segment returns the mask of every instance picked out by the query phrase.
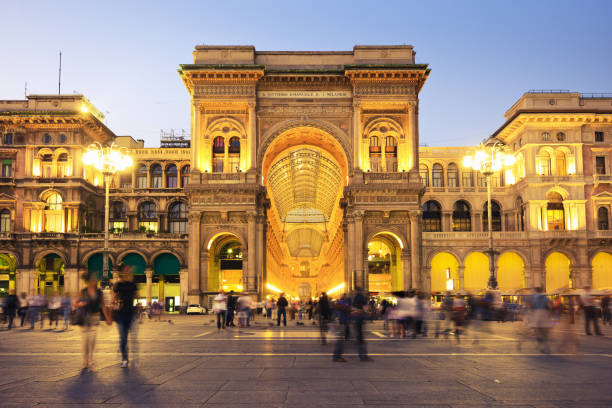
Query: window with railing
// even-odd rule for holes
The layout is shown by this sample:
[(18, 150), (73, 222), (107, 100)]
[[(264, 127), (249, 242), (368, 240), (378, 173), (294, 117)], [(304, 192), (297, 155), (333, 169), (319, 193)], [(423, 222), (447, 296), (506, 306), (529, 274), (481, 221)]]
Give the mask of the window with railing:
[(370, 170), (373, 172), (379, 172), (382, 170), (380, 165), (381, 153), (381, 148), (379, 144), (379, 140), (377, 136), (371, 136), (369, 140), (370, 140), (369, 152), (370, 164)]
[(69, 177), (71, 168), (70, 170), (68, 155), (67, 153), (62, 153), (58, 156), (57, 161), (57, 165), (58, 177)]
[(397, 172), (397, 143), (395, 137), (391, 136), (385, 136), (385, 163), (387, 172)]
[(551, 158), (549, 152), (543, 151), (536, 157), (536, 170), (539, 175), (547, 176), (551, 176)]
[[(502, 221), (500, 205), (495, 201), (491, 201), (492, 227), (492, 231), (502, 231)], [(486, 201), (483, 206), (483, 213), (482, 217), (483, 231), (488, 231), (488, 204)]]
[(181, 187), (184, 187), (189, 184), (190, 166), (188, 165), (186, 165), (181, 168)]
[(138, 223), (139, 231), (144, 232), (157, 232), (158, 230), (157, 207), (155, 203), (150, 201), (146, 201), (148, 202), (141, 203), (138, 208)]
[(423, 204), (422, 210), (423, 230), (426, 232), (438, 232), (442, 231), (441, 220), (442, 219), (441, 212), (441, 208), (440, 204), (435, 201), (431, 200)]
[(168, 218), (169, 220), (169, 229), (171, 233), (187, 233), (188, 229), (188, 223), (187, 204), (181, 201), (171, 204), (169, 210)]
[(429, 187), (429, 168), (424, 164), (420, 164), (419, 168), (419, 172), (421, 180), (421, 182), (425, 187)]
[(11, 231), (11, 215), (9, 210), (7, 209), (3, 209), (0, 213), (0, 232), (2, 233), (6, 233)]
[(166, 187), (169, 188), (177, 188), (178, 186), (178, 171), (176, 165), (172, 164), (171, 164), (166, 167)]
[(213, 167), (212, 171), (222, 173), (224, 170), (225, 142), (224, 138), (218, 135), (213, 141), (213, 149), (212, 155)]
[(609, 224), (608, 209), (605, 207), (600, 207), (598, 210), (598, 230), (608, 230), (609, 228)]
[(153, 164), (151, 167), (150, 171), (151, 175), (151, 188), (155, 188), (157, 189), (162, 188), (162, 174), (163, 174), (161, 165), (159, 164)]
[(13, 160), (11, 159), (2, 159), (2, 168), (1, 172), (3, 178), (9, 178), (13, 177)]
[(447, 177), (448, 187), (457, 187), (459, 186), (458, 175), (458, 168), (456, 164), (451, 162), (448, 166), (447, 171)]
[(52, 176), (53, 160), (52, 154), (44, 154), (42, 157), (41, 161), (42, 173), (42, 177), (47, 178), (51, 178)]
[(455, 203), (454, 205), (452, 217), (452, 228), (454, 232), (470, 231), (472, 230), (471, 223), (471, 213), (470, 208), (467, 202), (460, 200)]
[(559, 194), (555, 192), (550, 192), (547, 196), (548, 203), (547, 206), (547, 222), (548, 230), (565, 230), (565, 222), (563, 201), (563, 197)]
[(148, 187), (147, 184), (147, 174), (148, 174), (147, 170), (146, 165), (142, 164), (137, 167), (136, 176), (136, 188), (143, 189)]
[(463, 187), (474, 187), (473, 171), (468, 169), (462, 171), (462, 183)]
[(595, 170), (597, 175), (605, 175), (606, 173), (606, 163), (605, 156), (597, 156), (595, 162)]
[(432, 186), (435, 187), (444, 187), (443, 167), (439, 164), (434, 164), (432, 170)]
[(58, 193), (52, 192), (46, 197), (45, 204), (45, 232), (64, 232), (64, 215), (62, 203), (63, 203), (62, 197)]

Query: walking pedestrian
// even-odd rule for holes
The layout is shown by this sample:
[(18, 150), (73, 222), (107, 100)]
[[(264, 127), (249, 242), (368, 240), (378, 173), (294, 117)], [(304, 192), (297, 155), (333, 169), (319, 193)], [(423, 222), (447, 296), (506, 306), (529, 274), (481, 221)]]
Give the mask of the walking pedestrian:
[(213, 306), (213, 311), (216, 315), (217, 319), (217, 326), (218, 330), (225, 329), (226, 325), (227, 313), (227, 297), (222, 289), (219, 293), (214, 299)]
[(19, 304), (18, 315), (20, 318), (20, 327), (23, 327), (26, 317), (28, 313), (28, 300), (26, 292), (22, 292), (19, 297)]
[[(356, 339), (358, 346), (358, 350), (360, 361), (364, 362), (373, 360), (367, 355), (367, 350), (363, 332), (363, 327), (366, 316), (366, 307), (368, 303), (366, 298), (359, 287), (355, 287), (355, 293), (350, 301), (350, 305), (345, 305), (341, 304), (340, 311), (344, 314), (349, 313), (351, 321), (353, 325)], [(334, 348), (333, 361), (338, 362), (346, 362), (346, 360), (342, 357), (345, 340), (340, 335)]]
[(53, 295), (49, 299), (48, 304), (49, 322), (50, 330), (52, 327), (55, 321), (55, 328), (57, 328), (59, 319), (59, 315), (61, 310), (62, 299), (58, 291), (55, 291)]
[(532, 295), (529, 301), (530, 315), (529, 321), (536, 334), (536, 339), (539, 351), (543, 353), (550, 353), (550, 348), (548, 340), (548, 336), (550, 327), (550, 315), (551, 303), (541, 287), (536, 287), (536, 293)]
[(251, 297), (244, 292), (242, 292), (237, 302), (237, 306), (239, 323), (239, 327), (248, 327), (250, 324), (250, 319), (251, 305), (252, 301)]
[(459, 293), (454, 297), (453, 303), (453, 312), (452, 319), (454, 322), (454, 326), (455, 336), (457, 343), (460, 343), (460, 337), (465, 320), (466, 308), (466, 303), (463, 294)]
[(61, 309), (63, 317), (64, 323), (63, 329), (64, 331), (68, 330), (69, 326), (69, 322), (70, 316), (72, 310), (70, 296), (67, 294), (65, 294), (61, 302)]
[(590, 286), (585, 286), (584, 290), (580, 297), (582, 307), (583, 307), (585, 315), (585, 331), (586, 335), (592, 335), (590, 328), (590, 322), (594, 323), (593, 324), (594, 330), (596, 335), (602, 336), (598, 323), (598, 312), (596, 302), (596, 298), (592, 295)]
[(267, 319), (271, 319), (272, 318), (272, 314), (275, 302), (276, 301), (272, 298), (271, 298), (267, 300), (266, 305), (266, 315)]
[(121, 368), (128, 368), (128, 336), (133, 320), (135, 311), (134, 300), (138, 298), (138, 291), (137, 287), (133, 282), (130, 266), (124, 265), (119, 275), (120, 280), (113, 286), (114, 302), (116, 306), (116, 320), (118, 327), (120, 339), (120, 346), (122, 357)]
[(19, 300), (15, 293), (15, 289), (9, 289), (9, 295), (5, 298), (3, 310), (8, 320), (8, 330), (11, 330), (13, 326), (15, 315), (16, 317), (17, 310), (19, 306)]
[(31, 325), (30, 329), (33, 330), (36, 322), (40, 315), (41, 321), (41, 328), (42, 330), (44, 320), (42, 314), (44, 305), (46, 301), (44, 297), (40, 294), (35, 294), (28, 299), (29, 320)]
[(227, 303), (227, 321), (226, 326), (229, 327), (235, 327), (234, 320), (237, 298), (234, 294), (234, 290), (231, 290), (228, 296)]
[(79, 297), (75, 300), (75, 306), (77, 309), (78, 318), (76, 323), (81, 326), (83, 359), (83, 369), (90, 369), (94, 367), (93, 355), (96, 341), (97, 327), (102, 316), (103, 316), (107, 324), (111, 325), (111, 317), (105, 304), (103, 292), (97, 286), (96, 275), (85, 273), (82, 277), (87, 285), (80, 293)]
[(288, 305), (288, 300), (284, 297), (284, 293), (281, 293), (277, 302), (277, 326), (280, 326), (281, 318), (281, 314), (283, 318), (283, 324), (285, 328), (287, 324), (287, 322), (286, 309)]
[(321, 339), (321, 344), (324, 345), (326, 344), (326, 338), (328, 329), (328, 325), (331, 315), (331, 309), (329, 299), (324, 291), (322, 293), (317, 303), (317, 311), (319, 318), (320, 333)]

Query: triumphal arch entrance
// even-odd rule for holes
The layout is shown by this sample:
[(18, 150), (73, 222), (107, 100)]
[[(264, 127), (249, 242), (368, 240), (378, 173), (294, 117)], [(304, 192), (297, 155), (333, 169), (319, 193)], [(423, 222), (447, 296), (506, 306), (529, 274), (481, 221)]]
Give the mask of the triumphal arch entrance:
[(247, 291), (262, 298), (284, 292), (293, 297), (310, 297), (324, 291), (339, 295), (355, 286), (363, 287), (373, 293), (385, 293), (420, 286), (421, 243), (419, 221), (420, 197), (423, 189), (418, 170), (418, 95), (430, 71), (426, 64), (416, 64), (412, 46), (356, 46), (352, 51), (328, 52), (260, 52), (249, 46), (197, 46), (193, 54), (194, 63), (180, 65), (179, 74), (191, 96), (191, 173), (187, 190), (189, 198), (189, 301), (202, 301), (221, 290)]

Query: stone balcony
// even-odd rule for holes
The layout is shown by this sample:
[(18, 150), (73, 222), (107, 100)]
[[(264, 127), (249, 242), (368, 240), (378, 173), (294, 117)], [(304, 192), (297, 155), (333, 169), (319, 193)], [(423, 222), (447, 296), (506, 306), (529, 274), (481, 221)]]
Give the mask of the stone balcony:
[[(563, 231), (509, 231), (493, 232), (493, 237), (494, 241), (516, 240), (549, 239), (575, 239), (587, 237), (586, 231)], [(423, 232), (422, 236), (424, 240), (438, 240), (442, 241), (451, 240), (459, 241), (468, 240), (488, 240), (488, 232)], [(590, 239), (592, 234), (597, 235), (592, 238), (612, 238), (612, 230), (610, 231), (597, 231), (588, 233)]]

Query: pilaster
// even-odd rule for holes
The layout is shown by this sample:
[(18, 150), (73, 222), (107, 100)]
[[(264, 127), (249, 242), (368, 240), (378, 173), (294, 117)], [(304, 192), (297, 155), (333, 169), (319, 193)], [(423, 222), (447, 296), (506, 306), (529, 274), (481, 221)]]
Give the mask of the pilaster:
[(146, 282), (146, 302), (148, 306), (152, 303), (152, 282), (153, 270), (148, 268), (146, 270), (145, 268)]

